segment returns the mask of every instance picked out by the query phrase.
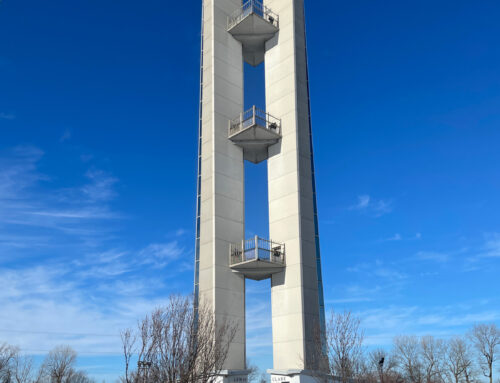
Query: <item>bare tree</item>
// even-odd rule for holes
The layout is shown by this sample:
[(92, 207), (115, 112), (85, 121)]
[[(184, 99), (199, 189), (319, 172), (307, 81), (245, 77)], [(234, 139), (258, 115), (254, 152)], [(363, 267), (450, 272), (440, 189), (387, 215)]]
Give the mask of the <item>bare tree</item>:
[(71, 376), (67, 382), (70, 383), (96, 383), (96, 381), (88, 376), (86, 372), (84, 371), (78, 370), (80, 371), (75, 371)]
[(404, 378), (411, 383), (423, 383), (424, 375), (421, 357), (421, 352), (420, 343), (417, 337), (413, 336), (399, 336), (394, 339), (394, 352)]
[(378, 376), (380, 383), (387, 383), (391, 382), (396, 381), (396, 372), (397, 362), (393, 355), (386, 350), (380, 348), (371, 351), (368, 355), (368, 361), (370, 368), (371, 372), (374, 376)]
[(68, 346), (58, 346), (49, 352), (42, 365), (41, 369), (44, 380), (48, 380), (52, 383), (66, 383), (70, 381), (72, 377), (76, 372), (74, 368), (76, 363), (77, 354), (73, 349)]
[(354, 370), (354, 379), (361, 383), (361, 382), (366, 383), (376, 382), (378, 381), (376, 377), (377, 375), (373, 373), (372, 367), (369, 362), (369, 358), (362, 352), (355, 365)]
[(257, 365), (253, 364), (250, 360), (247, 359), (246, 364), (246, 368), (248, 372), (249, 370), (248, 378), (248, 382), (253, 383), (258, 383), (260, 380), (260, 376), (261, 374), (259, 369)]
[(421, 360), (426, 383), (435, 383), (443, 381), (445, 350), (446, 350), (444, 342), (431, 336), (425, 336), (420, 339)]
[(499, 346), (500, 346), (500, 329), (494, 324), (482, 324), (478, 325), (475, 325), (469, 335), (475, 347), (479, 354), (479, 363), (485, 377), (489, 378), (489, 383), (493, 383), (493, 365), (496, 359)]
[(13, 381), (16, 383), (29, 383), (33, 382), (33, 371), (34, 373), (33, 359), (29, 357), (17, 353), (14, 358), (13, 363)]
[[(173, 295), (164, 307), (158, 308), (139, 322), (137, 332), (121, 333), (126, 365), (126, 372), (125, 383), (144, 383), (156, 382), (175, 383), (206, 383), (221, 372), (228, 355), (229, 347), (236, 334), (237, 327), (225, 319), (216, 323), (211, 307), (201, 303), (195, 313), (190, 299)], [(131, 371), (129, 365), (132, 354), (137, 354), (139, 370)]]
[(134, 380), (130, 376), (130, 365), (131, 359), (133, 355), (134, 350), (134, 346), (137, 339), (137, 335), (130, 329), (126, 329), (120, 333), (122, 344), (125, 362), (125, 374), (124, 379), (125, 383), (130, 383)]
[(0, 383), (96, 383), (93, 379), (89, 378), (86, 372), (75, 370), (76, 358), (76, 352), (67, 346), (59, 346), (51, 350), (38, 370), (39, 371), (35, 371), (33, 359), (20, 353), (18, 348), (5, 344), (0, 344)]
[(356, 317), (350, 312), (336, 313), (332, 311), (326, 326), (326, 357), (328, 365), (328, 372), (332, 375), (340, 377), (343, 383), (355, 377), (360, 368), (362, 360), (362, 346), (364, 337), (364, 333), (360, 328), (360, 319)]
[(12, 378), (14, 366), (13, 365), (14, 360), (19, 351), (18, 348), (12, 346), (5, 343), (1, 343), (0, 346), (0, 382), (10, 382)]
[(474, 363), (470, 362), (472, 363), (467, 367), (464, 369), (464, 373), (465, 383), (474, 383), (478, 381), (479, 379), (477, 378), (479, 374), (476, 369)]
[(471, 383), (471, 374), (473, 366), (473, 362), (471, 356), (471, 351), (469, 345), (465, 339), (461, 337), (455, 337), (448, 341), (445, 359), (445, 363), (448, 375), (452, 383), (458, 383), (462, 382)]
[(260, 376), (259, 383), (267, 383), (268, 381), (267, 376), (265, 372), (262, 372)]

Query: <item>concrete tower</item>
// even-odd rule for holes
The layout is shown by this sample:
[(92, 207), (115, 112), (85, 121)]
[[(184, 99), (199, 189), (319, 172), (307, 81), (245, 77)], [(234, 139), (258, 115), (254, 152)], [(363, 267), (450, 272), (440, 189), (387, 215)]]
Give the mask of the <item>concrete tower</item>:
[[(238, 332), (231, 346), (222, 376), (229, 382), (245, 380), (245, 279), (263, 280), (271, 279), (272, 298), (273, 370), (269, 371), (274, 382), (308, 381), (313, 343), (317, 340), (316, 329), (324, 329), (324, 310), (310, 116), (304, 9), (303, 0), (249, 0), (244, 4), (239, 0), (203, 0), (198, 190), (195, 286), (195, 302), (202, 300), (210, 304), (217, 319), (227, 318), (238, 323)], [(244, 160), (254, 163), (268, 161), (269, 229), (271, 240), (257, 237), (244, 239)], [(244, 61), (253, 66), (265, 65), (266, 106), (255, 106), (244, 112)]]

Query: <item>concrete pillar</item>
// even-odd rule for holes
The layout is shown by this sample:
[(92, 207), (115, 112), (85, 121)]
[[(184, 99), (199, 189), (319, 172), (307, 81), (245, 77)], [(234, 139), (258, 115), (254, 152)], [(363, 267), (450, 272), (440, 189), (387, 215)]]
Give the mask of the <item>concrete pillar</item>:
[(241, 0), (204, 0), (203, 19), (203, 90), (201, 124), (201, 171), (199, 247), (199, 302), (211, 305), (218, 321), (226, 319), (238, 325), (238, 332), (230, 348), (225, 368), (229, 370), (245, 370), (245, 278), (230, 271), (228, 258), (229, 244), (240, 242), (244, 236), (244, 178), (243, 151), (228, 140), (228, 121), (238, 116), (243, 109), (243, 61), (241, 44), (227, 33), (227, 15), (241, 6)]
[(315, 207), (313, 185), (309, 108), (303, 4), (303, 0), (268, 0), (264, 3), (279, 15), (280, 31), (273, 39), (267, 42), (265, 60), (266, 92), (266, 106), (269, 113), (282, 119), (282, 141), (269, 148), (268, 171), (270, 237), (286, 244), (286, 271), (272, 276), (272, 308), (274, 369), (282, 372), (301, 370), (309, 368), (309, 351), (317, 337), (320, 324), (316, 236)]

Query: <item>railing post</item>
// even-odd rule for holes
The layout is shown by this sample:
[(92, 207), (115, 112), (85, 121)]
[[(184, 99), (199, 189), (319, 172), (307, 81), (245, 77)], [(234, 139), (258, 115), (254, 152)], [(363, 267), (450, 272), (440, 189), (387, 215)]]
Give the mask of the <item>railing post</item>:
[(246, 261), (245, 254), (246, 254), (245, 249), (245, 241), (243, 238), (242, 242), (241, 251), (241, 262), (242, 262)]
[(256, 107), (254, 104), (253, 109), (253, 125), (256, 125)]
[(258, 237), (256, 234), (255, 239), (255, 259), (258, 260)]

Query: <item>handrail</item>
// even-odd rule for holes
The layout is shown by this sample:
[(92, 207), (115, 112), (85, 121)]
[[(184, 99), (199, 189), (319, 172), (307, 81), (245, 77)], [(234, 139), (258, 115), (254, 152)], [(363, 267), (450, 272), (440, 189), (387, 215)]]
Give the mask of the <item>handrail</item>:
[(285, 245), (274, 241), (265, 239), (255, 236), (253, 239), (243, 240), (241, 244), (230, 244), (230, 265), (233, 265), (254, 260), (261, 260), (284, 265), (285, 263)]
[(241, 113), (239, 117), (229, 122), (229, 136), (233, 135), (252, 126), (258, 125), (264, 128), (274, 132), (281, 135), (281, 120), (275, 117), (261, 109), (254, 106), (248, 110)]
[(252, 13), (257, 15), (279, 28), (279, 16), (262, 3), (260, 0), (248, 0), (239, 8), (228, 17), (227, 29), (229, 30), (237, 24), (246, 17)]

